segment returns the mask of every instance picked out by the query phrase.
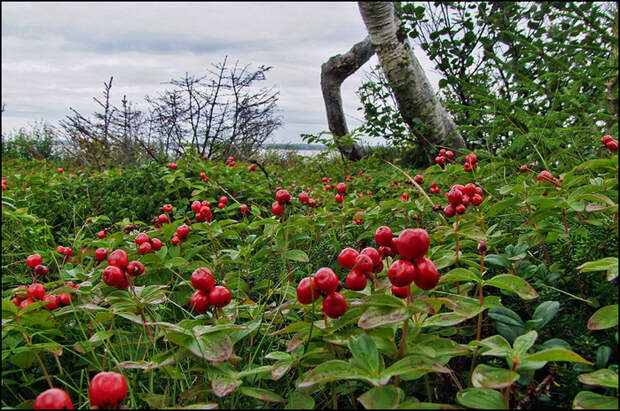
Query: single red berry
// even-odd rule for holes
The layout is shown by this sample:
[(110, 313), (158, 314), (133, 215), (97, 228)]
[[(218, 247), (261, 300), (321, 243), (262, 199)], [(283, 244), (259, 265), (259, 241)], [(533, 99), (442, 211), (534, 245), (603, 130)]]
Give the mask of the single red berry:
[(418, 228), (414, 229), (407, 229), (402, 232), (398, 238), (397, 248), (402, 258), (407, 259), (416, 259), (425, 255), (429, 249), (430, 243), (430, 239), (426, 230)]
[(38, 276), (44, 276), (48, 274), (48, 268), (45, 266), (41, 264), (38, 264), (34, 269), (35, 274)]
[(405, 286), (411, 283), (414, 279), (416, 273), (415, 266), (409, 261), (400, 259), (393, 262), (391, 266), (388, 269), (388, 278), (391, 283), (396, 286), (400, 287)]
[(66, 293), (61, 293), (57, 295), (57, 302), (59, 306), (66, 306), (70, 305), (71, 299), (69, 294), (65, 292)]
[(208, 308), (210, 304), (209, 297), (209, 293), (201, 290), (197, 290), (192, 296), (190, 300), (190, 308), (199, 313), (205, 313)]
[(20, 302), (19, 308), (20, 310), (33, 303), (35, 302), (32, 299), (28, 298)]
[(393, 295), (399, 298), (405, 298), (409, 295), (410, 291), (410, 285), (402, 286), (404, 287), (399, 287), (392, 285), (391, 290)]
[(38, 254), (32, 254), (27, 257), (26, 262), (29, 268), (34, 269), (37, 265), (42, 264), (42, 257)]
[(420, 288), (424, 290), (429, 290), (433, 288), (437, 285), (440, 276), (436, 267), (430, 259), (424, 257), (416, 261), (416, 268), (415, 272), (414, 283)]
[(356, 262), (354, 268), (360, 273), (366, 275), (371, 273), (374, 266), (373, 261), (370, 256), (369, 256), (365, 254), (359, 254), (357, 258), (356, 257)]
[(483, 241), (481, 241), (478, 243), (477, 250), (480, 254), (484, 254), (486, 251), (486, 243)]
[(106, 237), (106, 232), (104, 231), (100, 231), (97, 233), (97, 237), (100, 239), (102, 239)]
[(165, 204), (165, 205), (161, 207), (161, 210), (165, 212), (165, 213), (169, 213), (173, 211), (173, 206), (170, 204)]
[(192, 211), (193, 211), (197, 213), (201, 210), (200, 209), (202, 206), (200, 201), (194, 201), (193, 203), (192, 201), (191, 207)]
[(389, 227), (385, 226), (381, 226), (376, 229), (375, 236), (374, 236), (376, 244), (379, 246), (390, 246), (393, 236), (392, 230)]
[(338, 278), (332, 269), (328, 267), (322, 267), (316, 272), (314, 276), (316, 285), (319, 290), (326, 294), (335, 291), (338, 287), (339, 282)]
[(117, 288), (123, 284), (125, 280), (125, 274), (121, 268), (111, 265), (104, 269), (102, 276), (102, 278), (105, 284)]
[(64, 169), (62, 168), (58, 168), (57, 171), (60, 175), (61, 174), (64, 172)]
[(221, 203), (227, 204), (228, 200), (229, 199), (225, 196), (221, 196), (219, 200), (220, 204)]
[(352, 270), (356, 263), (356, 260), (359, 254), (355, 249), (349, 247), (344, 249), (340, 253), (338, 257), (338, 262), (340, 266), (348, 270)]
[(168, 166), (171, 170), (176, 170), (177, 168), (177, 164), (173, 163), (169, 163)]
[(28, 288), (28, 296), (31, 300), (36, 301), (42, 300), (44, 297), (46, 292), (45, 288), (42, 284), (38, 283), (32, 283)]
[(378, 251), (373, 247), (368, 247), (363, 249), (360, 253), (360, 254), (364, 254), (369, 256), (371, 259), (374, 267), (375, 266), (382, 262), (381, 261), (381, 257)]
[(315, 278), (311, 277), (304, 277), (299, 283), (296, 290), (297, 296), (298, 301), (302, 304), (311, 304), (312, 302), (317, 300), (320, 296), (318, 287), (317, 287)]
[(414, 179), (414, 181), (418, 184), (422, 184), (423, 182), (423, 177), (419, 174), (417, 174)]
[(248, 206), (246, 204), (242, 204), (240, 207), (240, 212), (241, 210), (242, 214), (246, 214), (248, 211)]
[(450, 218), (454, 216), (456, 212), (455, 207), (450, 204), (443, 209), (443, 210), (446, 217)]
[(520, 172), (522, 173), (526, 172), (528, 168), (527, 169), (527, 165), (521, 165), (520, 168)]
[(58, 304), (57, 297), (56, 295), (46, 295), (42, 300), (47, 302), (49, 303), (44, 306), (49, 310), (53, 310), (57, 308), (58, 308)]
[(612, 140), (613, 139), (612, 136), (608, 135), (606, 135), (602, 137), (600, 141), (601, 141), (601, 143), (605, 145), (606, 143), (607, 145), (607, 142)]
[(471, 199), (471, 203), (475, 206), (476, 206), (480, 205), (483, 201), (483, 197), (478, 194), (474, 194)]
[(349, 289), (357, 291), (361, 291), (366, 287), (367, 283), (367, 279), (365, 275), (361, 273), (356, 270), (353, 270), (347, 275), (346, 280), (346, 285)]
[(215, 286), (210, 290), (209, 295), (209, 299), (210, 303), (216, 307), (223, 307), (229, 304), (231, 300), (231, 293), (226, 287), (222, 286)]
[(299, 201), (303, 204), (304, 204), (308, 203), (309, 197), (307, 193), (305, 192), (301, 192), (298, 196)]
[(158, 217), (158, 221), (163, 224), (164, 223), (168, 223), (170, 222), (169, 218), (166, 214), (162, 214)]
[(171, 240), (171, 241), (173, 245), (177, 245), (180, 241), (179, 236), (178, 238), (177, 234), (174, 234)]
[(470, 196), (464, 193), (461, 201), (461, 205), (462, 205), (466, 207), (470, 204), (471, 200)]
[(617, 151), (618, 147), (618, 141), (616, 140), (611, 140), (606, 143), (606, 147), (609, 151), (613, 152)]
[(280, 202), (276, 201), (272, 204), (272, 213), (277, 216), (282, 215), (284, 212), (284, 208)]
[(123, 249), (118, 249), (109, 254), (108, 258), (108, 262), (110, 266), (114, 266), (124, 270), (129, 261), (127, 253)]
[(147, 241), (141, 244), (140, 245), (138, 251), (141, 255), (146, 254), (151, 252), (152, 248), (152, 247), (151, 243)]
[(463, 196), (463, 193), (458, 188), (452, 187), (448, 193), (447, 194), (448, 201), (455, 207), (459, 204), (460, 204)]
[(344, 199), (343, 195), (341, 194), (336, 194), (334, 198), (337, 203), (342, 203)]
[(152, 238), (151, 241), (151, 243), (153, 250), (157, 251), (160, 250), (163, 244), (162, 244), (161, 240), (160, 240), (156, 238)]
[(338, 193), (345, 193), (347, 189), (347, 187), (345, 183), (339, 183), (336, 187)]
[(98, 262), (100, 262), (106, 259), (108, 253), (106, 249), (104, 248), (98, 248), (95, 252), (95, 260)]
[(455, 210), (457, 214), (463, 214), (466, 210), (466, 206), (462, 204), (460, 204), (456, 206)]
[(276, 201), (282, 205), (290, 203), (290, 193), (286, 190), (278, 190), (276, 194)]
[(69, 396), (64, 390), (56, 388), (52, 388), (45, 391), (38, 395), (34, 402), (33, 409), (73, 409), (73, 405)]
[(127, 267), (126, 273), (131, 276), (135, 276), (134, 277), (142, 275), (144, 273), (145, 269), (144, 265), (141, 262), (137, 261), (130, 261)]
[(215, 281), (213, 276), (213, 272), (209, 269), (205, 267), (200, 267), (193, 271), (191, 275), (191, 280), (192, 284), (196, 289), (201, 290), (205, 292), (209, 292), (215, 285)]
[(91, 406), (96, 406), (103, 409), (117, 409), (120, 404), (125, 398), (127, 394), (127, 385), (124, 375), (114, 372), (100, 372), (91, 380), (88, 391)]
[(179, 226), (176, 231), (177, 236), (179, 239), (183, 239), (187, 237), (190, 231), (190, 227), (188, 225), (184, 224), (180, 226)]
[(346, 312), (347, 308), (346, 300), (344, 298), (340, 293), (334, 291), (327, 294), (327, 295), (323, 300), (322, 308), (326, 315), (331, 318), (337, 318), (341, 316)]
[(454, 157), (454, 153), (452, 151), (448, 150), (447, 150), (445, 154), (446, 157), (452, 159)]
[(394, 252), (393, 251), (391, 247), (387, 246), (380, 246), (378, 251), (381, 257), (387, 257), (393, 255)]
[(380, 273), (383, 271), (384, 265), (383, 261), (380, 261), (379, 263), (373, 266), (372, 273), (376, 273), (374, 274)]

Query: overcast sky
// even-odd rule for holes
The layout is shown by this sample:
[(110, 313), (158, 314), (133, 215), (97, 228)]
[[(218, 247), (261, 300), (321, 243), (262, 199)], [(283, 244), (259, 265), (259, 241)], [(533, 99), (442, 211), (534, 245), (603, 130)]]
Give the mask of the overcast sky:
[[(271, 142), (301, 142), (300, 133), (317, 133), (328, 128), (320, 87), (320, 66), (331, 56), (345, 52), (367, 35), (357, 4), (353, 2), (283, 2), (125, 3), (48, 3), (2, 2), (2, 103), (7, 106), (2, 116), (2, 133), (43, 120), (55, 125), (69, 113), (69, 106), (89, 116), (98, 108), (92, 97), (101, 97), (104, 83), (113, 75), (112, 102), (118, 106), (124, 93), (140, 109), (148, 108), (143, 98), (166, 88), (165, 81), (184, 76), (185, 72), (197, 75), (206, 74), (206, 69), (228, 56), (230, 63), (238, 60), (242, 64), (274, 66), (267, 74), (266, 86), (275, 85), (280, 92), (280, 108), (284, 125), (275, 134)], [(355, 110), (361, 105), (355, 92), (363, 80), (364, 71), (369, 71), (378, 61), (376, 56), (343, 83), (342, 93), (349, 129), (361, 124), (362, 112)], [(416, 54), (436, 90), (439, 77), (422, 51), (416, 47)]]

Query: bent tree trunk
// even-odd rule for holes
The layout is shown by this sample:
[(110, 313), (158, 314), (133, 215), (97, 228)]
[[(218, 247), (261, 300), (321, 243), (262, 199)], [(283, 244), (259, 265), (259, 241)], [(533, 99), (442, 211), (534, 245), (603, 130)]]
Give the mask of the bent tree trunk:
[(359, 1), (358, 6), (373, 46), (394, 95), (400, 114), (412, 133), (416, 135), (422, 145), (438, 145), (450, 148), (456, 151), (465, 147), (465, 143), (450, 115), (436, 97), (431, 86), (408, 41), (406, 36), (400, 28), (400, 22), (395, 13), (393, 2), (367, 2)]
[(362, 148), (357, 144), (341, 144), (338, 138), (348, 134), (349, 132), (343, 111), (340, 87), (343, 81), (368, 61), (374, 53), (369, 36), (367, 38), (353, 46), (348, 52), (343, 55), (337, 55), (330, 58), (321, 67), (321, 87), (326, 110), (329, 130), (333, 134), (335, 142), (342, 154), (350, 160), (359, 160), (363, 155)]

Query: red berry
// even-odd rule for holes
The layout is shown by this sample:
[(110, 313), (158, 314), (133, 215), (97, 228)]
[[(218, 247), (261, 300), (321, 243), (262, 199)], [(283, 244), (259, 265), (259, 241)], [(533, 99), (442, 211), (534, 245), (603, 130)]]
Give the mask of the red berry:
[(114, 266), (123, 269), (127, 266), (128, 262), (129, 262), (127, 253), (123, 249), (118, 249), (109, 254), (108, 258), (108, 262), (110, 266)]
[(390, 246), (393, 236), (392, 230), (389, 227), (385, 226), (382, 226), (378, 227), (375, 233), (375, 241), (378, 246)]
[(416, 261), (416, 268), (414, 282), (418, 287), (424, 290), (429, 290), (435, 287), (439, 280), (439, 274), (437, 269), (434, 264), (430, 259), (424, 257)]
[(61, 174), (64, 172), (64, 169), (62, 168), (58, 168), (57, 171), (60, 175)]
[(200, 201), (194, 201), (193, 203), (192, 201), (191, 207), (192, 211), (193, 211), (197, 213), (199, 212), (202, 206)]
[(173, 206), (170, 204), (165, 204), (165, 205), (161, 207), (161, 210), (167, 213), (169, 213), (173, 211)]
[(144, 266), (141, 262), (137, 261), (133, 261), (128, 264), (127, 268), (126, 273), (131, 276), (139, 276), (143, 274), (145, 270)]
[(183, 239), (187, 237), (190, 231), (190, 227), (188, 225), (184, 224), (180, 226), (179, 226), (176, 231), (177, 236), (179, 239)]
[(464, 194), (460, 204), (466, 207), (470, 204), (471, 200), (470, 196), (466, 194)]
[(393, 285), (391, 289), (393, 295), (399, 298), (405, 298), (409, 295), (410, 291), (410, 285), (407, 285), (402, 287), (398, 287)]
[(423, 177), (419, 174), (417, 174), (414, 179), (414, 181), (418, 184), (422, 184), (423, 182)]
[(618, 141), (614, 140), (613, 140), (606, 142), (606, 147), (609, 151), (613, 152), (617, 151), (618, 147)]
[(175, 233), (172, 238), (171, 241), (173, 245), (177, 245), (180, 241), (179, 237)]
[(338, 262), (340, 266), (350, 271), (355, 266), (357, 258), (359, 254), (354, 248), (347, 248), (343, 249), (340, 253), (338, 257)]
[(459, 204), (460, 204), (462, 200), (463, 194), (458, 188), (452, 187), (448, 193), (447, 194), (448, 201), (455, 207)]
[(341, 194), (336, 194), (334, 198), (337, 203), (342, 203), (344, 199), (343, 195)]
[(278, 190), (276, 194), (276, 201), (282, 205), (290, 203), (290, 193), (286, 190)]
[(381, 263), (381, 257), (379, 253), (376, 248), (370, 247), (368, 247), (363, 249), (360, 253), (360, 254), (364, 254), (369, 256), (372, 260), (373, 266), (375, 266)]
[(166, 214), (162, 214), (158, 217), (158, 221), (161, 223), (169, 223), (169, 218)]
[(463, 214), (466, 210), (466, 206), (462, 204), (460, 204), (456, 206), (455, 210), (457, 214)]
[(610, 135), (606, 135), (601, 138), (601, 143), (605, 145), (606, 143), (607, 145), (607, 142), (612, 140), (613, 139)]
[(439, 154), (440, 155), (442, 156), (446, 154), (446, 149), (440, 149)]
[(448, 150), (447, 150), (445, 154), (445, 156), (451, 159), (454, 157), (454, 153), (452, 151)]
[(147, 241), (148, 242), (141, 243), (139, 247), (138, 252), (143, 255), (144, 254), (150, 253), (152, 249), (152, 247), (151, 243)]
[(28, 296), (31, 300), (36, 301), (41, 300), (44, 298), (45, 294), (45, 288), (42, 284), (38, 283), (32, 283), (28, 288)]
[(388, 270), (388, 278), (391, 283), (396, 286), (400, 287), (405, 286), (411, 283), (414, 279), (416, 272), (414, 265), (410, 261), (399, 259), (392, 263)]
[(379, 273), (383, 271), (384, 266), (383, 261), (380, 261), (379, 263), (374, 266), (373, 265), (372, 273)]
[(196, 289), (201, 290), (205, 292), (209, 292), (215, 285), (215, 281), (213, 277), (213, 272), (209, 269), (205, 267), (200, 267), (193, 271), (191, 275), (191, 280), (192, 284)]
[(102, 239), (106, 237), (106, 232), (104, 231), (100, 231), (97, 233), (97, 237), (100, 239)]
[(162, 245), (162, 241), (156, 238), (152, 238), (151, 241), (151, 243), (153, 250), (157, 251), (161, 249)]
[(169, 163), (168, 166), (171, 170), (175, 170), (177, 169), (177, 165), (174, 163)]
[(217, 307), (223, 307), (229, 304), (231, 300), (231, 293), (226, 287), (222, 286), (214, 286), (209, 293), (209, 299), (210, 303)]
[(126, 281), (125, 274), (120, 268), (116, 266), (110, 265), (103, 270), (102, 278), (105, 284), (119, 289), (124, 289), (127, 287), (123, 287)]
[(299, 201), (303, 204), (304, 204), (308, 203), (309, 197), (307, 193), (305, 192), (301, 192), (298, 196)]
[(35, 400), (34, 404), (33, 409), (73, 409), (73, 405), (69, 396), (65, 391), (57, 388), (51, 388), (39, 394)]
[(475, 206), (476, 206), (480, 205), (483, 201), (483, 197), (478, 194), (474, 194), (471, 199), (471, 203)]
[(314, 276), (316, 285), (319, 290), (326, 294), (335, 291), (338, 287), (339, 282), (338, 278), (332, 269), (328, 267), (323, 267), (316, 272)]
[(114, 372), (100, 372), (91, 380), (88, 391), (91, 406), (96, 406), (105, 409), (117, 409), (120, 404), (125, 398), (127, 394), (127, 385), (124, 375)]
[(282, 215), (284, 212), (284, 208), (280, 202), (276, 201), (272, 204), (272, 213), (277, 216)]
[(334, 291), (328, 294), (323, 300), (323, 310), (328, 317), (333, 318), (337, 318), (341, 316), (346, 312), (347, 308), (346, 300), (344, 298), (340, 293)]
[(248, 206), (246, 204), (242, 204), (240, 207), (240, 212), (241, 210), (242, 214), (246, 214), (248, 211)]
[(391, 247), (387, 246), (380, 246), (378, 251), (381, 257), (387, 257), (393, 255), (393, 251)]
[(446, 217), (450, 218), (454, 216), (456, 212), (455, 207), (450, 204), (443, 209), (443, 210)]
[(371, 273), (374, 266), (373, 261), (370, 256), (369, 256), (365, 254), (359, 254), (357, 258), (356, 259), (355, 270), (365, 275), (369, 274)]
[(59, 306), (66, 306), (70, 305), (71, 299), (69, 294), (65, 292), (66, 293), (61, 293), (57, 295), (57, 302)]
[(229, 199), (225, 196), (221, 196), (219, 200), (220, 204), (221, 203), (227, 204), (228, 200)]
[(338, 193), (345, 193), (347, 189), (347, 187), (345, 183), (339, 183), (336, 187)]
[(106, 259), (108, 253), (106, 249), (104, 248), (98, 248), (95, 252), (95, 260), (98, 262), (102, 261)]
[(32, 254), (27, 257), (26, 261), (29, 268), (33, 269), (38, 265), (42, 263), (42, 257), (38, 254)]
[(356, 270), (353, 270), (347, 275), (346, 280), (346, 285), (349, 289), (357, 291), (361, 291), (365, 288), (367, 283), (367, 279), (365, 275), (361, 273)]
[(296, 290), (297, 296), (298, 301), (302, 304), (310, 304), (315, 301), (320, 297), (319, 291), (317, 286), (315, 278), (305, 277), (299, 283)]
[(209, 293), (201, 290), (197, 290), (192, 296), (190, 300), (190, 305), (191, 309), (192, 309), (198, 313), (205, 313), (208, 308), (210, 304), (209, 297)]
[(45, 266), (41, 264), (38, 264), (34, 269), (35, 274), (38, 276), (44, 276), (48, 274), (48, 268)]
[(429, 248), (430, 240), (428, 233), (423, 229), (417, 228), (415, 229), (407, 229), (402, 232), (398, 238), (397, 247), (400, 255), (405, 259), (416, 259), (425, 255)]
[(43, 299), (43, 301), (49, 302), (45, 306), (47, 309), (52, 310), (56, 309), (58, 306), (57, 296), (55, 295), (46, 295)]
[(31, 299), (29, 298), (22, 301), (21, 302), (19, 306), (19, 308), (20, 310), (33, 303), (34, 301)]

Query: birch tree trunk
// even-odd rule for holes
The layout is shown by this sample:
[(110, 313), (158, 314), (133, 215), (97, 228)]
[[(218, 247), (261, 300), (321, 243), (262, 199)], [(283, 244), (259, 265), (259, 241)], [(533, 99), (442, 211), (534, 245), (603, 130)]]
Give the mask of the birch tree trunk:
[(378, 56), (380, 63), (394, 95), (402, 118), (423, 145), (438, 145), (458, 151), (465, 147), (465, 143), (450, 115), (436, 97), (430, 84), (409, 43), (405, 34), (400, 28), (400, 21), (396, 15), (393, 3), (389, 2), (369, 2), (359, 1), (358, 6), (369, 35), (373, 47)]

